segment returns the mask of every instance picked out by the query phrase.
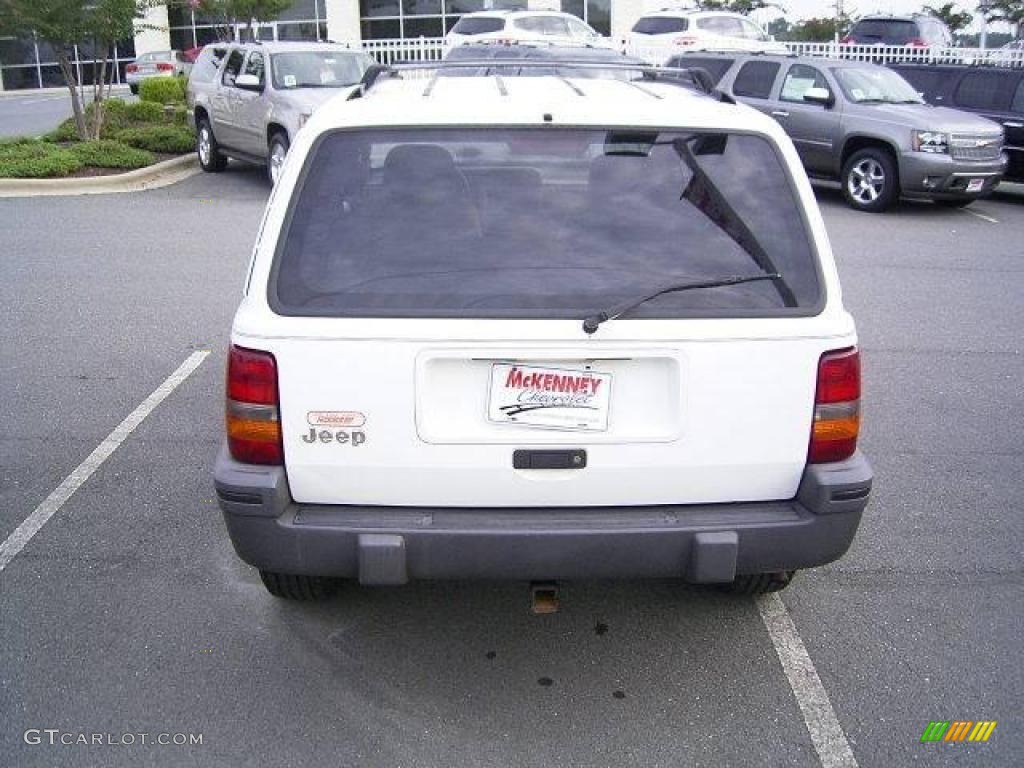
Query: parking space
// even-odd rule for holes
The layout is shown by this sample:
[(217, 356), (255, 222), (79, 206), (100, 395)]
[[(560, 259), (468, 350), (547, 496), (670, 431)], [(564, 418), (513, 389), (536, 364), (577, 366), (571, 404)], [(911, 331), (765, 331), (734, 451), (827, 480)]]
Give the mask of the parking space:
[[(267, 190), (262, 170), (233, 167), (137, 195), (0, 200), (6, 256), (0, 299), (6, 310), (0, 337), (0, 540), (4, 540), (115, 427), (197, 349), (212, 353), (135, 429), (0, 574), (0, 765), (319, 765), (446, 766), (760, 766), (845, 765), (842, 751), (815, 750), (800, 706), (808, 691), (787, 679), (756, 603), (668, 581), (567, 584), (558, 615), (530, 615), (525, 584), (420, 583), (400, 588), (348, 589), (320, 605), (288, 604), (266, 595), (256, 573), (234, 556), (214, 501), (209, 470), (221, 442), (223, 370), (229, 326)], [(909, 203), (886, 215), (855, 214), (832, 189), (820, 189), (819, 198), (839, 264), (846, 304), (857, 318), (865, 368), (865, 450), (874, 464), (877, 486), (858, 538), (843, 561), (801, 575), (782, 596), (859, 766), (1015, 764), (1024, 742), (1020, 710), (1024, 523), (1017, 507), (1024, 453), (1020, 447), (1024, 254), (1024, 198), (1011, 191), (959, 211)], [(23, 733), (33, 728), (102, 734), (202, 733), (202, 745), (27, 745)], [(921, 744), (929, 720), (998, 720), (986, 744)]]

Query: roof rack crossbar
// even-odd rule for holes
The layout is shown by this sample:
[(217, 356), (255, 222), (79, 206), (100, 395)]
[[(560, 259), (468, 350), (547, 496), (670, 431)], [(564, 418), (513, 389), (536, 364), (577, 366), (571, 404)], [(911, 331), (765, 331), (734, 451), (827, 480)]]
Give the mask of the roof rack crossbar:
[[(640, 71), (645, 80), (659, 82), (689, 88), (720, 99), (720, 95), (709, 72), (701, 67), (667, 67), (631, 62), (587, 61), (583, 60), (521, 59), (499, 60), (492, 59), (474, 60), (416, 62), (384, 65), (377, 64), (369, 66), (360, 83), (360, 92), (366, 94), (383, 75), (394, 78), (405, 72), (435, 70), (435, 76), (442, 70), (481, 69), (485, 71), (496, 70), (493, 74), (498, 75), (502, 69), (594, 70)], [(567, 80), (562, 74), (560, 79)]]

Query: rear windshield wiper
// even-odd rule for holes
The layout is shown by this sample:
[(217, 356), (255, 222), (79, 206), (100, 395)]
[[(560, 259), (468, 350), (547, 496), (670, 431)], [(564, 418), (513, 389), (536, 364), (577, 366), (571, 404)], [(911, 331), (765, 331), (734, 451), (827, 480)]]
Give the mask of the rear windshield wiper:
[(678, 283), (666, 286), (636, 298), (625, 301), (607, 310), (598, 312), (585, 318), (583, 322), (583, 331), (589, 335), (594, 333), (603, 322), (615, 319), (646, 302), (665, 294), (701, 289), (707, 289), (730, 286), (766, 280), (782, 280), (782, 275), (776, 272), (739, 276), (729, 276), (705, 281)]

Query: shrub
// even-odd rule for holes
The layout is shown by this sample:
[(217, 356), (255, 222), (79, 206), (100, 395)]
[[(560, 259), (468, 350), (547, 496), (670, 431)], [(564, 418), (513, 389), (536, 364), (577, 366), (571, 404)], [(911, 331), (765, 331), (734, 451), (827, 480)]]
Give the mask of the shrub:
[(79, 169), (82, 163), (73, 153), (50, 142), (28, 139), (0, 142), (0, 177), (17, 178), (39, 178), (65, 176)]
[(139, 98), (145, 102), (154, 102), (160, 104), (167, 104), (184, 103), (185, 97), (185, 79), (181, 77), (150, 77), (141, 81), (139, 88)]
[(141, 101), (139, 102), (126, 105), (124, 111), (127, 122), (138, 123), (160, 123), (165, 122), (166, 118), (163, 104), (152, 101)]
[(155, 125), (122, 130), (114, 137), (119, 141), (134, 147), (154, 152), (173, 154), (189, 152), (194, 148), (195, 142), (194, 134), (186, 128), (174, 125)]
[(132, 147), (117, 141), (101, 140), (82, 142), (72, 145), (69, 149), (83, 165), (98, 167), (131, 169), (140, 168), (151, 164), (156, 160), (150, 152)]
[(43, 137), (47, 142), (69, 142), (78, 140), (77, 129), (73, 118), (68, 118), (58, 125), (58, 127)]

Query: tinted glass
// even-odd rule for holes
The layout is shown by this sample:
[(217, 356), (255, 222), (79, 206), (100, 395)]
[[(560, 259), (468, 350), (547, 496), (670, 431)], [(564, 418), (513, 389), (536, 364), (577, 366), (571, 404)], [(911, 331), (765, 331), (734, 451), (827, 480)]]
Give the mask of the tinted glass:
[(1011, 111), (1020, 114), (1024, 114), (1024, 78), (1022, 78), (1016, 90), (1011, 107)]
[(269, 290), (270, 301), (279, 313), (316, 316), (577, 318), (672, 282), (762, 274), (766, 265), (783, 273), (800, 307), (788, 310), (772, 282), (666, 295), (639, 307), (630, 317), (672, 317), (702, 315), (780, 315), (816, 306), (820, 294), (816, 263), (790, 177), (772, 145), (758, 136), (565, 129), (480, 129), (456, 128), (348, 131), (326, 135), (309, 155), (279, 246)]
[(652, 16), (639, 19), (633, 27), (632, 32), (639, 34), (655, 35), (676, 33), (686, 31), (688, 27), (688, 20), (680, 18)]
[(955, 73), (945, 69), (939, 69), (929, 66), (908, 66), (895, 68), (899, 75), (909, 82), (915, 91), (923, 93), (926, 101), (932, 101), (944, 91), (944, 86), (951, 78), (955, 77)]
[(259, 80), (262, 86), (264, 80), (264, 72), (265, 64), (263, 54), (257, 51), (253, 51), (249, 56), (244, 69), (244, 73), (255, 76)]
[(851, 30), (850, 35), (857, 42), (870, 43), (879, 42), (891, 45), (902, 45), (912, 38), (919, 36), (917, 25), (911, 21), (874, 19), (858, 21)]
[(569, 29), (565, 19), (559, 17), (549, 16), (538, 16), (534, 17), (527, 17), (516, 19), (513, 23), (516, 28), (529, 32), (547, 36), (569, 36)]
[(504, 19), (496, 17), (466, 17), (459, 20), (452, 30), (453, 33), (463, 35), (475, 35), (496, 32), (504, 29), (505, 23)]
[(222, 82), (226, 85), (233, 85), (235, 80), (241, 69), (243, 58), (243, 54), (241, 50), (236, 49), (231, 51), (222, 76)]
[(790, 67), (784, 79), (780, 94), (780, 99), (785, 101), (802, 102), (805, 93), (812, 88), (823, 88), (830, 91), (827, 81), (821, 72), (815, 68), (805, 65), (797, 64)]
[(739, 19), (725, 16), (716, 16), (696, 20), (696, 24), (698, 28), (717, 35), (740, 38), (744, 36), (743, 28)]
[(736, 59), (719, 57), (705, 57), (685, 54), (671, 57), (666, 66), (680, 68), (701, 68), (707, 70), (716, 84), (726, 73)]
[(322, 50), (298, 51), (274, 54), (271, 58), (274, 89), (283, 90), (298, 88), (325, 88), (349, 86), (359, 82), (369, 63), (369, 59), (365, 55), (352, 52)]
[(1008, 88), (1003, 86), (1009, 83), (1001, 73), (986, 71), (968, 72), (963, 78), (954, 93), (954, 100), (956, 105), (973, 109), (1004, 111), (1009, 105), (1009, 97)]
[(737, 75), (733, 85), (733, 93), (738, 96), (744, 96), (764, 99), (770, 96), (771, 89), (781, 65), (775, 62), (761, 61), (750, 61), (744, 64)]

